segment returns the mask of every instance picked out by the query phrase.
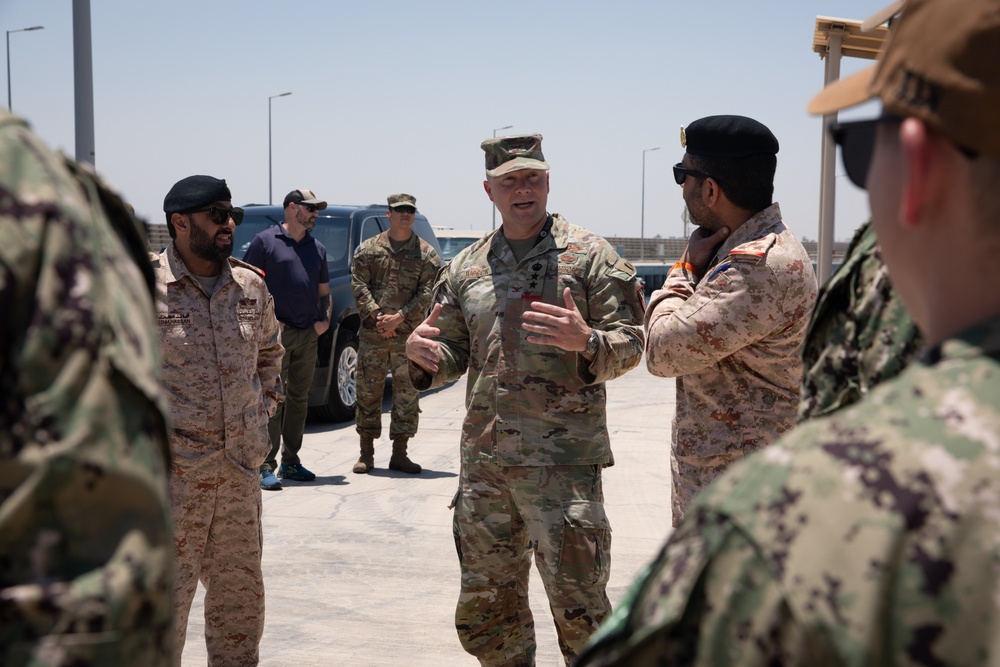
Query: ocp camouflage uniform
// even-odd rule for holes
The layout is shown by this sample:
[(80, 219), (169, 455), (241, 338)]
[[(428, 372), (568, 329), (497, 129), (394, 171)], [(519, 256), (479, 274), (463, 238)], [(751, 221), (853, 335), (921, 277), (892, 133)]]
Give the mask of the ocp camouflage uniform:
[(0, 664), (9, 667), (170, 665), (173, 657), (173, 587), (167, 487), (167, 404), (159, 379), (159, 357), (153, 317), (152, 274), (145, 256), (144, 232), (119, 198), (91, 175), (46, 148), (20, 120), (0, 110), (0, 480)]
[(923, 344), (922, 336), (892, 286), (878, 246), (874, 231), (869, 221), (857, 230), (841, 266), (821, 288), (803, 346), (803, 374), (798, 421), (828, 414), (857, 401), (874, 386), (899, 374), (918, 353)]
[[(392, 371), (392, 409), (389, 434), (391, 438), (415, 436), (419, 418), (418, 392), (410, 383), (407, 371), (406, 338), (424, 320), (432, 299), (434, 282), (440, 262), (436, 250), (415, 234), (394, 253), (387, 231), (362, 243), (356, 252), (352, 266), (352, 289), (359, 313), (362, 319), (357, 370), (357, 398), (356, 421), (358, 434), (376, 439), (382, 434), (381, 408), (386, 373)], [(401, 312), (406, 319), (396, 328), (396, 337), (385, 339), (375, 330), (376, 320), (370, 316), (378, 310), (387, 315)]]
[(662, 377), (676, 377), (676, 406), (673, 424), (671, 454), (673, 523), (677, 526), (690, 499), (733, 461), (768, 444), (795, 423), (801, 375), (801, 346), (818, 288), (810, 258), (801, 243), (783, 223), (777, 202), (745, 221), (721, 244), (706, 275), (701, 278), (679, 262), (672, 268), (663, 287), (652, 294), (646, 313), (648, 371)]
[(877, 387), (855, 404), (828, 417), (813, 419), (732, 469), (697, 498), (655, 562), (595, 640), (597, 645), (579, 665), (681, 664), (686, 665), (992, 665), (1000, 663), (1000, 609), (996, 581), (1000, 580), (1000, 497), (997, 492), (997, 471), (1000, 467), (1000, 318), (992, 318), (935, 346), (896, 378)]
[(158, 289), (157, 311), (163, 356), (164, 380), (171, 398), (173, 471), (170, 485), (176, 544), (176, 647), (178, 661), (186, 639), (187, 618), (199, 579), (205, 586), (205, 628), (209, 662), (214, 667), (256, 665), (264, 620), (264, 592), (261, 568), (262, 541), (261, 502), (258, 469), (271, 449), (266, 425), (282, 398), (280, 372), (282, 352), (272, 299), (259, 270), (234, 258), (222, 263), (222, 272), (211, 298), (191, 274), (171, 243), (158, 255), (153, 255)]
[[(605, 383), (638, 365), (644, 344), (641, 326), (643, 307), (634, 268), (616, 254), (604, 239), (570, 223), (554, 214), (551, 230), (519, 263), (502, 233), (493, 233), (459, 253), (440, 274), (435, 298), (444, 306), (435, 325), (441, 330), (439, 372), (432, 377), (412, 363), (411, 374), (418, 389), (441, 386), (469, 371), (466, 415), (462, 434), (460, 487), (455, 499), (454, 532), (462, 573), (462, 586), (455, 622), (464, 648), (486, 665), (533, 665), (536, 644), (527, 590), (532, 553), (546, 589), (563, 655), (568, 663), (611, 609), (605, 591), (610, 571), (610, 526), (604, 510), (601, 470), (613, 460), (606, 424)], [(527, 343), (521, 317), (535, 300), (562, 305), (564, 289), (569, 286), (578, 310), (600, 337), (598, 354), (591, 363), (575, 352)]]

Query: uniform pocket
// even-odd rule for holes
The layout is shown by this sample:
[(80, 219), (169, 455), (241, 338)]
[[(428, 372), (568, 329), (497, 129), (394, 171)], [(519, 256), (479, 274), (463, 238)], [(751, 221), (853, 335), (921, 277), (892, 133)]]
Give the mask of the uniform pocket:
[(589, 586), (607, 582), (610, 572), (610, 551), (611, 529), (603, 504), (598, 501), (575, 500), (563, 502), (563, 533), (559, 560), (558, 577), (563, 582)]

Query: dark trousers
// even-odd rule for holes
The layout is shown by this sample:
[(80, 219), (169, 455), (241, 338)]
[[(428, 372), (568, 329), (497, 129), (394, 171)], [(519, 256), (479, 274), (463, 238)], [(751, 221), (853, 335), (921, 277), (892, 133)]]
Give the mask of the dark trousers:
[(280, 447), (282, 463), (292, 465), (301, 463), (299, 457), (308, 407), (308, 396), (313, 380), (317, 357), (317, 346), (318, 336), (314, 328), (299, 329), (285, 325), (280, 339), (285, 349), (282, 361), (281, 376), (285, 394), (285, 399), (269, 422), (268, 431), (271, 443), (271, 450), (260, 470), (274, 470), (277, 465), (277, 455)]

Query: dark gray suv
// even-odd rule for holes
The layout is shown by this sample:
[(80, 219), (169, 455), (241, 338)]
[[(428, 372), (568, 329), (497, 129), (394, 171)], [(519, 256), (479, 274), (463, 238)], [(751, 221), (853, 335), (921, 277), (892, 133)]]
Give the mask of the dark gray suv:
[[(356, 370), (360, 319), (356, 309), (351, 286), (351, 265), (355, 251), (361, 242), (390, 228), (385, 205), (353, 206), (330, 205), (320, 213), (312, 234), (326, 247), (332, 300), (331, 328), (319, 338), (317, 366), (309, 396), (310, 413), (323, 421), (346, 421), (353, 418), (356, 404)], [(236, 228), (233, 256), (241, 259), (245, 254), (253, 237), (271, 225), (280, 224), (285, 217), (281, 206), (246, 205), (243, 222)], [(417, 213), (413, 231), (441, 254), (441, 248), (426, 217)]]

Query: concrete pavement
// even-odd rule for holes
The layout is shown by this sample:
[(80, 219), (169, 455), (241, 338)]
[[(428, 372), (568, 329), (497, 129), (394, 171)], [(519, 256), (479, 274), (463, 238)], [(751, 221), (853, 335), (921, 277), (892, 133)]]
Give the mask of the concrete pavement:
[[(365, 476), (350, 472), (359, 452), (354, 424), (308, 424), (301, 456), (304, 464), (318, 475), (312, 483), (286, 482), (282, 491), (263, 492), (264, 555), (263, 562), (267, 609), (260, 664), (265, 667), (474, 666), (478, 662), (462, 650), (452, 624), (459, 587), (459, 571), (451, 530), (452, 511), (447, 508), (457, 489), (459, 467), (458, 444), (464, 411), (465, 377), (456, 383), (421, 396), (421, 418), (418, 436), (410, 442), (410, 458), (425, 468), (417, 477), (389, 470), (388, 403), (383, 410), (383, 438), (376, 443), (376, 470)], [(670, 424), (674, 411), (674, 381), (650, 376), (641, 362), (640, 367), (608, 384), (608, 420), (616, 464), (604, 474), (606, 507), (612, 526), (612, 571), (608, 591), (612, 604), (617, 604), (640, 569), (654, 556), (670, 530), (669, 455)], [(542, 584), (534, 569), (530, 589), (537, 634), (539, 667), (562, 665)], [(206, 665), (203, 617), (203, 590), (200, 586), (189, 621), (183, 667)]]

